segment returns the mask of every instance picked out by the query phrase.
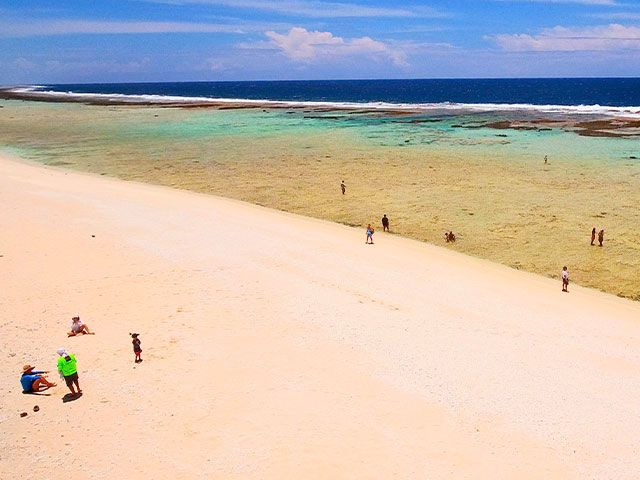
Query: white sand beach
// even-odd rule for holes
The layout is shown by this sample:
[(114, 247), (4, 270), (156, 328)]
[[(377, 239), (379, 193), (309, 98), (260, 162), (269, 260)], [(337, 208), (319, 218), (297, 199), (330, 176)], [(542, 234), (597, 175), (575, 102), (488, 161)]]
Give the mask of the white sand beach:
[[(632, 479), (640, 478), (640, 303), (572, 285), (562, 294), (560, 281), (519, 271), (430, 245), (376, 231), (374, 245), (365, 245), (365, 231), (217, 197), (43, 167), (0, 158), (0, 332), (2, 359), (0, 363), (0, 478), (69, 479), (276, 479), (351, 478)], [(55, 372), (56, 349), (63, 346), (77, 355), (83, 396), (72, 402), (61, 402), (68, 391)], [(23, 364), (47, 370), (58, 385), (45, 396), (22, 395), (19, 380)], [(66, 339), (70, 318), (77, 313), (97, 334)], [(143, 363), (135, 365), (129, 332), (141, 333)]]

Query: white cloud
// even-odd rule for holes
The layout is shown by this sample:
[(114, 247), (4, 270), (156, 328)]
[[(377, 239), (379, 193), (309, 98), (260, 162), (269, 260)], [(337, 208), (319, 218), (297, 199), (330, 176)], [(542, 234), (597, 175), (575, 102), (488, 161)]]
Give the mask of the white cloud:
[(127, 21), (59, 20), (42, 20), (40, 21), (24, 21), (0, 22), (0, 38), (7, 38), (77, 34), (140, 34), (163, 33), (243, 33), (243, 29), (235, 25), (203, 23), (171, 22)]
[(396, 17), (419, 18), (441, 18), (447, 15), (432, 8), (423, 6), (405, 7), (387, 7), (369, 6), (351, 3), (331, 2), (324, 2), (316, 0), (143, 0), (148, 2), (178, 5), (196, 4), (205, 5), (215, 5), (232, 8), (249, 9), (274, 12), (284, 15), (317, 18), (362, 17)]
[(281, 34), (271, 31), (266, 32), (267, 37), (271, 39), (270, 45), (275, 47), (282, 51), (285, 55), (293, 60), (305, 62), (312, 62), (320, 59), (325, 60), (333, 58), (366, 56), (375, 59), (381, 59), (390, 60), (395, 66), (407, 66), (406, 54), (400, 49), (390, 47), (383, 42), (366, 37), (347, 39), (334, 35), (330, 32), (310, 31), (300, 27), (294, 27), (285, 34)]
[(640, 26), (625, 26), (617, 24), (612, 25), (578, 28), (574, 28), (558, 26), (551, 29), (545, 29), (539, 35), (519, 34), (503, 34), (492, 37), (501, 48), (508, 51), (588, 51), (633, 50), (640, 49)]

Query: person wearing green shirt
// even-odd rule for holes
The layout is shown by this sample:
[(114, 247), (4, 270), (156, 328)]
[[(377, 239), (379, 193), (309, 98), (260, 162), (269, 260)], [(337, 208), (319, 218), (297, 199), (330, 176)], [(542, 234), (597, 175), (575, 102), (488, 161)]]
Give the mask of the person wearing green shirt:
[[(78, 395), (82, 393), (79, 384), (77, 369), (77, 362), (75, 355), (67, 353), (64, 348), (59, 348), (57, 352), (59, 356), (58, 361), (58, 370), (64, 378), (67, 385), (73, 395)], [(74, 384), (77, 389), (74, 389)]]

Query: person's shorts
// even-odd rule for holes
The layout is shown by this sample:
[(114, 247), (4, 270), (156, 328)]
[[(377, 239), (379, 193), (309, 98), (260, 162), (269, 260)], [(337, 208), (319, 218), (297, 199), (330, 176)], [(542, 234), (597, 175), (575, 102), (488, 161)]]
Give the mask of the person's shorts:
[(567, 279), (563, 279), (563, 285), (567, 285), (569, 284), (569, 280)]
[(77, 372), (75, 373), (64, 377), (66, 383), (69, 388), (72, 385), (74, 381), (78, 381), (78, 376)]

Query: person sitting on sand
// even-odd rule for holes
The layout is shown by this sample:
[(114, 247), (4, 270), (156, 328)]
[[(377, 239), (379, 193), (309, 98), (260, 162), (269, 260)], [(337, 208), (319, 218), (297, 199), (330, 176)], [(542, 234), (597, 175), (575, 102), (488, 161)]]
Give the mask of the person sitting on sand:
[(594, 227), (592, 228), (591, 237), (591, 245), (593, 246), (595, 241), (596, 235), (596, 228)]
[(561, 274), (562, 280), (562, 291), (564, 292), (568, 292), (569, 277), (569, 273), (567, 268), (568, 267), (564, 266)]
[[(67, 385), (73, 395), (78, 395), (82, 393), (82, 391), (79, 386), (79, 381), (77, 371), (77, 362), (75, 355), (67, 353), (64, 348), (59, 348), (57, 352), (59, 356), (57, 366), (58, 366), (58, 370), (64, 378)], [(77, 391), (73, 389), (75, 384)]]
[(383, 231), (389, 231), (389, 220), (385, 213), (383, 216), (381, 220), (383, 227)]
[(598, 234), (598, 238), (599, 246), (601, 247), (603, 246), (604, 236), (604, 229), (600, 230)]
[(56, 384), (48, 381), (42, 374), (50, 373), (47, 371), (35, 371), (33, 366), (27, 364), (23, 368), (23, 372), (20, 380), (22, 387), (24, 393), (36, 393), (40, 391), (46, 389), (57, 386)]
[(455, 243), (456, 239), (455, 234), (451, 231), (450, 230), (448, 235), (449, 237), (449, 241), (453, 243), (454, 241)]
[(366, 234), (366, 244), (372, 244), (374, 243), (372, 238), (374, 231), (373, 226), (372, 228), (371, 224), (368, 224)]
[(81, 321), (79, 315), (72, 318), (71, 330), (66, 334), (70, 337), (82, 334), (94, 334), (89, 330), (88, 326)]

